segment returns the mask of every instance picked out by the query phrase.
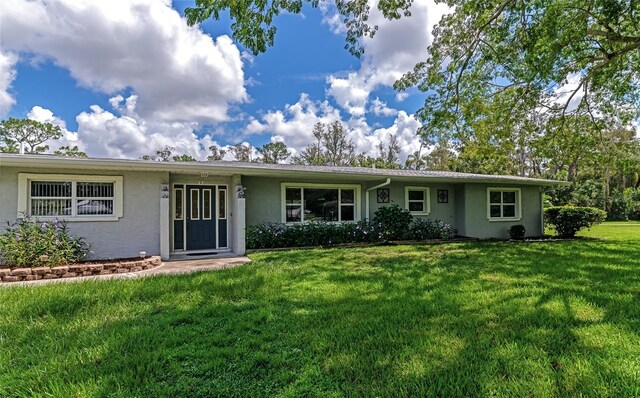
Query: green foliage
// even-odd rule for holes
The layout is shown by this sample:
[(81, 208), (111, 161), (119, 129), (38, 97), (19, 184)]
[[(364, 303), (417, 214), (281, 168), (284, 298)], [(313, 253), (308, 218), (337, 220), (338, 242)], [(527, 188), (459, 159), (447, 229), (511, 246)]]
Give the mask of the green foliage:
[[(267, 48), (273, 46), (277, 29), (274, 25), (274, 18), (281, 13), (291, 13), (296, 14), (301, 13), (303, 2), (317, 8), (321, 0), (251, 0), (243, 1), (217, 0), (196, 0), (196, 6), (185, 8), (185, 14), (190, 25), (203, 22), (210, 18), (217, 20), (228, 11), (233, 22), (231, 26), (232, 36), (255, 55), (265, 52)], [(361, 39), (365, 37), (373, 37), (378, 28), (367, 24), (370, 10), (370, 6), (366, 0), (336, 0), (335, 4), (336, 10), (344, 20), (347, 31), (345, 48), (352, 54), (358, 57), (364, 53)], [(377, 3), (377, 7), (387, 19), (397, 19), (403, 16), (411, 16), (409, 9), (413, 0), (382, 0)]]
[(60, 220), (42, 221), (28, 217), (23, 217), (13, 223), (9, 223), (7, 230), (0, 237), (0, 257), (7, 266), (32, 267), (41, 265), (56, 266), (81, 261), (89, 251), (89, 246), (83, 238), (74, 237), (70, 235), (66, 222)]
[(322, 246), (349, 243), (357, 243), (382, 241), (384, 237), (383, 231), (377, 224), (366, 221), (362, 221), (355, 223), (333, 223), (317, 222), (287, 225), (279, 223), (263, 223), (246, 227), (246, 247), (252, 249), (267, 248), (292, 247)]
[(0, 396), (5, 397), (399, 397), (514, 397), (594, 398), (637, 397), (640, 350), (638, 324), (640, 317), (639, 224), (609, 226), (605, 223), (588, 230), (589, 236), (606, 239), (512, 245), (499, 242), (461, 242), (436, 246), (408, 245), (363, 248), (278, 251), (251, 254), (252, 263), (219, 271), (106, 281), (87, 281), (0, 289), (1, 329)]
[(229, 150), (233, 155), (236, 161), (243, 162), (247, 163), (252, 161), (253, 147), (250, 143), (240, 143), (230, 147)]
[(456, 235), (451, 225), (438, 220), (430, 220), (414, 219), (409, 212), (394, 205), (379, 208), (376, 212), (376, 217), (373, 222), (367, 221), (337, 223), (317, 222), (296, 224), (262, 223), (246, 227), (246, 246), (251, 249), (266, 248), (324, 246), (349, 243), (366, 243), (379, 242), (387, 240), (442, 240), (451, 239)]
[(573, 238), (579, 230), (596, 225), (604, 221), (607, 215), (605, 211), (590, 207), (582, 207), (563, 206), (559, 207), (551, 207), (544, 210), (545, 221), (549, 224), (554, 227), (557, 235), (562, 238)]
[(286, 145), (282, 142), (271, 142), (266, 144), (262, 147), (256, 150), (262, 155), (261, 162), (275, 164), (280, 163), (284, 161), (289, 157), (290, 153)]
[(210, 154), (207, 158), (208, 161), (218, 161), (222, 160), (225, 155), (227, 151), (214, 144), (209, 147)]
[(23, 144), (24, 152), (32, 154), (42, 153), (48, 150), (48, 145), (43, 145), (46, 141), (51, 140), (60, 139), (63, 134), (61, 128), (50, 123), (43, 123), (29, 119), (20, 119), (10, 118), (0, 122), (0, 152), (18, 153), (20, 144)]
[(183, 154), (179, 155), (175, 155), (172, 157), (173, 161), (178, 162), (193, 162), (197, 161), (195, 158), (190, 155), (186, 154)]
[(520, 240), (524, 239), (526, 233), (526, 229), (524, 225), (513, 225), (508, 230), (510, 238), (516, 240)]
[(410, 234), (409, 239), (418, 241), (425, 240), (452, 240), (455, 236), (456, 232), (451, 225), (440, 220), (420, 219), (414, 219), (409, 228)]
[(61, 146), (58, 150), (54, 151), (54, 155), (58, 156), (73, 157), (82, 158), (86, 158), (89, 156), (83, 151), (81, 151), (77, 145), (76, 145), (72, 147), (70, 146)]
[(312, 165), (345, 166), (353, 166), (357, 164), (357, 156), (355, 153), (355, 145), (348, 135), (348, 132), (340, 121), (336, 120), (328, 125), (318, 122), (314, 125), (313, 132), (316, 141), (303, 150), (300, 155), (293, 158), (293, 162), (297, 164)]
[(413, 217), (407, 209), (401, 208), (397, 203), (392, 203), (392, 204), (380, 207), (374, 212), (373, 223), (381, 226), (385, 239), (390, 240), (397, 240), (410, 239), (411, 237), (410, 227), (413, 221)]

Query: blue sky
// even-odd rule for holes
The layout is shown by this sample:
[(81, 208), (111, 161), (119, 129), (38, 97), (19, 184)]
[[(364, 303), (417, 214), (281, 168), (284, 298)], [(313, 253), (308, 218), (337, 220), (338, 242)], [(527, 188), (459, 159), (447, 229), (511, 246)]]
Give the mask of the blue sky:
[(344, 48), (344, 30), (330, 2), (317, 10), (306, 5), (301, 15), (282, 15), (277, 18), (276, 44), (264, 54), (252, 56), (238, 43), (231, 40), (230, 20), (207, 21), (198, 28), (188, 28), (183, 17), (184, 8), (193, 4), (186, 1), (169, 3), (162, 0), (137, 0), (107, 3), (61, 0), (54, 2), (15, 2), (0, 9), (0, 117), (27, 117), (60, 125), (66, 132), (64, 139), (50, 146), (78, 145), (92, 156), (126, 158), (137, 158), (168, 145), (174, 147), (176, 153), (188, 153), (200, 159), (206, 158), (208, 146), (214, 143), (224, 146), (245, 142), (260, 146), (270, 141), (284, 141), (295, 153), (310, 144), (313, 123), (341, 120), (360, 151), (375, 155), (377, 144), (396, 134), (402, 146), (402, 159), (420, 147), (415, 132), (420, 125), (411, 115), (422, 105), (423, 95), (415, 90), (400, 95), (391, 88), (392, 82), (425, 57), (432, 27), (445, 10), (426, 1), (413, 6), (413, 18), (389, 22), (374, 11), (371, 20), (381, 28), (375, 39), (365, 41), (365, 56), (361, 59), (354, 58)]

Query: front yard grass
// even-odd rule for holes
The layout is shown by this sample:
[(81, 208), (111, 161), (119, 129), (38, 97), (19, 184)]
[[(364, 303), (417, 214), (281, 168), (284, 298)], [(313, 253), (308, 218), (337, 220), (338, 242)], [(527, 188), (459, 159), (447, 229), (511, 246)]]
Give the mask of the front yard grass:
[(268, 252), (251, 255), (253, 263), (237, 268), (202, 274), (8, 288), (0, 288), (0, 397), (25, 396), (191, 396), (327, 396), (433, 396), (640, 397), (640, 225), (606, 223), (583, 234), (591, 238), (573, 241), (537, 243), (475, 242), (428, 246), (408, 246)]

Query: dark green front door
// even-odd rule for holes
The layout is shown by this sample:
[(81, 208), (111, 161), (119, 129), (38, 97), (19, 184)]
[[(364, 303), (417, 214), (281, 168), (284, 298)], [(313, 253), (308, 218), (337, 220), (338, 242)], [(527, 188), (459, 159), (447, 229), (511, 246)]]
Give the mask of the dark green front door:
[(215, 202), (216, 194), (216, 186), (200, 186), (186, 185), (186, 250), (203, 250), (216, 248), (216, 206)]

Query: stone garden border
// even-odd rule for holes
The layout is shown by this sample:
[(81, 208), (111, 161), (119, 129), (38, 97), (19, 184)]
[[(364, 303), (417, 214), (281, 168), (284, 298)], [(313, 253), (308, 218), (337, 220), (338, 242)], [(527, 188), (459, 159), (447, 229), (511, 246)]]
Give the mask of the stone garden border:
[(47, 279), (70, 278), (88, 276), (116, 274), (142, 271), (161, 265), (161, 258), (158, 256), (152, 256), (144, 259), (119, 261), (99, 263), (79, 263), (62, 266), (52, 267), (14, 268), (0, 268), (0, 283), (6, 283)]

